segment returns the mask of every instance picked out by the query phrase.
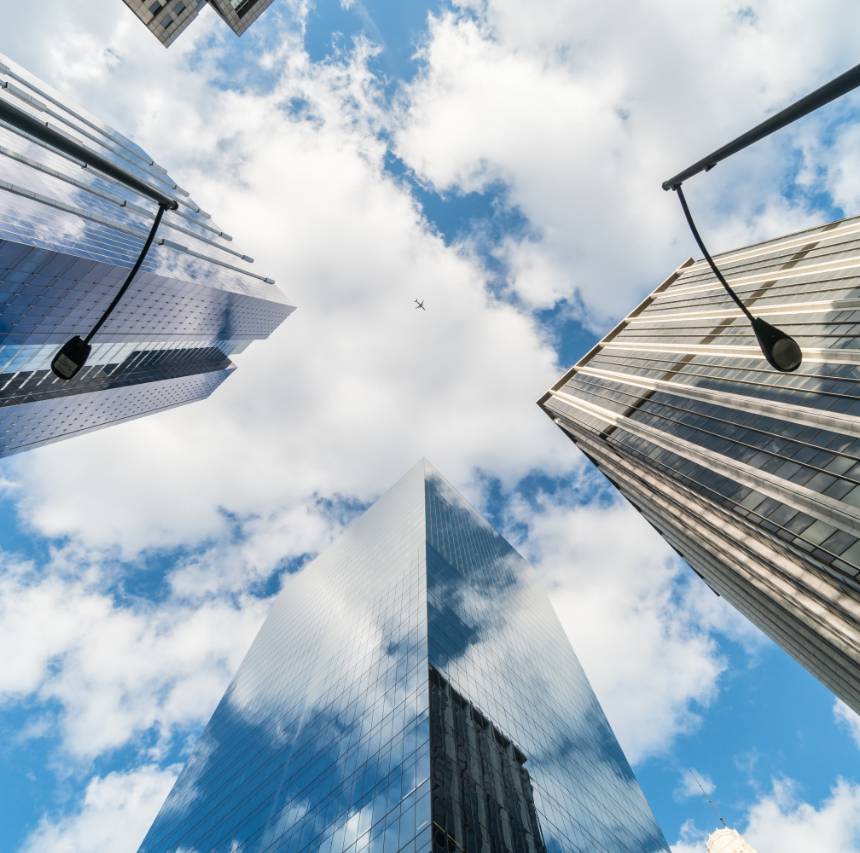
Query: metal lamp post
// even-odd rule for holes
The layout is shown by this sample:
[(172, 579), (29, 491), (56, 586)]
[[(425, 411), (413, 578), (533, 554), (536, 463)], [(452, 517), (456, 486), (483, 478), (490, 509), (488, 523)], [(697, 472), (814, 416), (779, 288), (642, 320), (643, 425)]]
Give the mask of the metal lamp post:
[(796, 341), (786, 333), (758, 317), (754, 317), (737, 294), (729, 285), (707, 250), (695, 225), (682, 189), (683, 182), (701, 172), (708, 171), (723, 160), (854, 89), (860, 85), (860, 65), (858, 65), (758, 125), (662, 183), (663, 190), (676, 192), (691, 231), (704, 257), (718, 280), (750, 322), (762, 352), (768, 362), (773, 368), (782, 372), (792, 372), (802, 364), (802, 352)]
[(56, 376), (67, 381), (72, 379), (86, 363), (91, 351), (91, 340), (112, 313), (128, 289), (144, 261), (165, 211), (178, 209), (178, 202), (96, 153), (5, 100), (0, 99), (0, 120), (9, 124), (74, 159), (124, 184), (133, 190), (157, 202), (158, 208), (150, 231), (136, 261), (118, 292), (86, 337), (74, 336), (61, 347), (51, 362), (51, 369)]

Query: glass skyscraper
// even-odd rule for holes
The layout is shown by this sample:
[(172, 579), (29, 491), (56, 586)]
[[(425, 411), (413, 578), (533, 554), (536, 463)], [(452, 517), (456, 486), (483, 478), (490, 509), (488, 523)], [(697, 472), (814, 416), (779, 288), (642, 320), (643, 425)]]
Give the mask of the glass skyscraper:
[(140, 848), (144, 851), (311, 851), (328, 853), (458, 851), (469, 853), (669, 851), (665, 841), (546, 596), (523, 559), (425, 462), (420, 462), (309, 566), (288, 578), (272, 610)]
[(242, 35), (274, 0), (123, 0), (126, 4), (158, 39), (165, 47), (169, 47), (178, 36), (196, 17), (201, 9), (208, 3), (237, 35)]
[(776, 373), (764, 360), (749, 325), (703, 261), (684, 263), (556, 383), (538, 402), (544, 410), (718, 594), (724, 597), (860, 713), (860, 364), (860, 218), (836, 222), (719, 256), (716, 262), (752, 312), (791, 334), (803, 349), (803, 364), (796, 373)]
[(93, 340), (93, 350), (85, 368), (71, 381), (58, 380), (49, 369), (56, 350), (74, 335), (85, 335), (110, 303), (137, 257), (155, 215), (155, 204), (114, 179), (89, 168), (0, 120), (0, 456), (206, 397), (234, 370), (229, 356), (242, 351), (252, 340), (267, 337), (293, 310), (271, 280), (252, 271), (252, 259), (231, 247), (232, 239), (139, 147), (62, 97), (7, 58), (0, 56), (0, 97), (179, 202), (179, 209), (166, 214), (144, 264), (127, 294)]

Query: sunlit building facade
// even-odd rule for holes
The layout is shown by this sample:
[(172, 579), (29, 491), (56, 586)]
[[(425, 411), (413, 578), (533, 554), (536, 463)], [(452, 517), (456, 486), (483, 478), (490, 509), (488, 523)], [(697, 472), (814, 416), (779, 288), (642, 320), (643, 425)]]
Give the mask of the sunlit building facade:
[(522, 558), (425, 462), (421, 462), (309, 565), (286, 579), (282, 592), (139, 850), (144, 851), (324, 851), (328, 853), (463, 851), (470, 853), (668, 852), (667, 845), (546, 596)]
[(749, 325), (703, 261), (684, 263), (554, 385), (538, 402), (545, 412), (618, 488), (704, 580), (860, 713), (860, 263), (860, 218), (836, 222), (719, 256), (716, 262), (752, 312), (794, 336), (803, 350), (803, 363), (796, 373), (776, 373), (764, 360)]
[(169, 47), (197, 16), (208, 3), (237, 35), (241, 35), (253, 24), (274, 0), (123, 0), (126, 4), (158, 39), (165, 47)]
[(138, 255), (155, 215), (155, 203), (0, 120), (0, 457), (208, 396), (234, 369), (230, 356), (243, 350), (252, 340), (266, 338), (293, 310), (271, 280), (253, 271), (252, 259), (231, 247), (231, 238), (138, 146), (62, 97), (7, 58), (0, 56), (0, 97), (180, 202), (178, 210), (167, 213), (135, 283), (93, 341), (93, 350), (85, 368), (70, 382), (53, 376), (49, 365), (58, 348), (73, 335), (85, 335), (110, 303)]
[(707, 853), (758, 853), (755, 849), (749, 845), (737, 831), (728, 827), (724, 827), (717, 830), (710, 835), (707, 841)]

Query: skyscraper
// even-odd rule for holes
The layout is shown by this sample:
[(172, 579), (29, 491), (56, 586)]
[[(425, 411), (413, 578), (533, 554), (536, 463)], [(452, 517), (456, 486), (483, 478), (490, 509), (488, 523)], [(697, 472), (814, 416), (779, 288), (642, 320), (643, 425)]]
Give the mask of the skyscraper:
[(520, 555), (461, 499), (428, 463), (420, 462), (309, 566), (288, 577), (277, 601), (140, 848), (147, 853), (170, 850), (335, 851), (513, 853), (669, 850), (546, 596)]
[(724, 597), (860, 713), (860, 329), (860, 218), (836, 222), (719, 256), (716, 263), (752, 311), (795, 337), (803, 350), (803, 364), (796, 373), (776, 373), (764, 360), (749, 325), (702, 261), (684, 263), (556, 383), (538, 402), (544, 410), (718, 594)]
[(123, 0), (126, 4), (158, 39), (165, 47), (169, 47), (196, 17), (201, 9), (208, 3), (237, 35), (242, 35), (273, 1), (271, 0)]
[(27, 112), (141, 180), (180, 201), (179, 208), (165, 215), (152, 248), (127, 294), (93, 340), (93, 351), (84, 370), (67, 383), (50, 373), (50, 362), (59, 347), (73, 335), (86, 334), (117, 292), (145, 241), (155, 212), (153, 203), (117, 180), (92, 169), (0, 120), (0, 456), (208, 396), (234, 370), (229, 356), (243, 350), (252, 340), (267, 337), (293, 310), (271, 280), (252, 271), (252, 259), (230, 247), (231, 238), (140, 147), (63, 98), (7, 58), (0, 56), (0, 100)]

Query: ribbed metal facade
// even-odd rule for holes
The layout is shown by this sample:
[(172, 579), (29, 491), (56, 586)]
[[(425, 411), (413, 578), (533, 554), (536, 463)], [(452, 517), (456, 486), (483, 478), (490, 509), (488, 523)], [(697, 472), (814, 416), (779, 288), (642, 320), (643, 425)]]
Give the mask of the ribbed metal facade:
[(242, 350), (253, 340), (268, 337), (293, 310), (271, 280), (253, 271), (252, 260), (231, 246), (232, 239), (138, 146), (62, 97), (7, 58), (0, 56), (0, 97), (181, 203), (178, 210), (167, 213), (144, 263), (130, 290), (93, 340), (93, 350), (86, 367), (70, 382), (59, 380), (48, 369), (56, 351), (70, 336), (87, 334), (118, 291), (143, 244), (155, 213), (154, 203), (123, 185), (0, 121), (0, 456), (207, 396), (233, 371), (229, 356)]
[(685, 262), (539, 400), (539, 404), (708, 584), (796, 658), (856, 711), (860, 709), (860, 221), (852, 218), (719, 256), (718, 265), (753, 312), (797, 338), (805, 355), (799, 371), (782, 375), (766, 365), (748, 324), (702, 260)]

